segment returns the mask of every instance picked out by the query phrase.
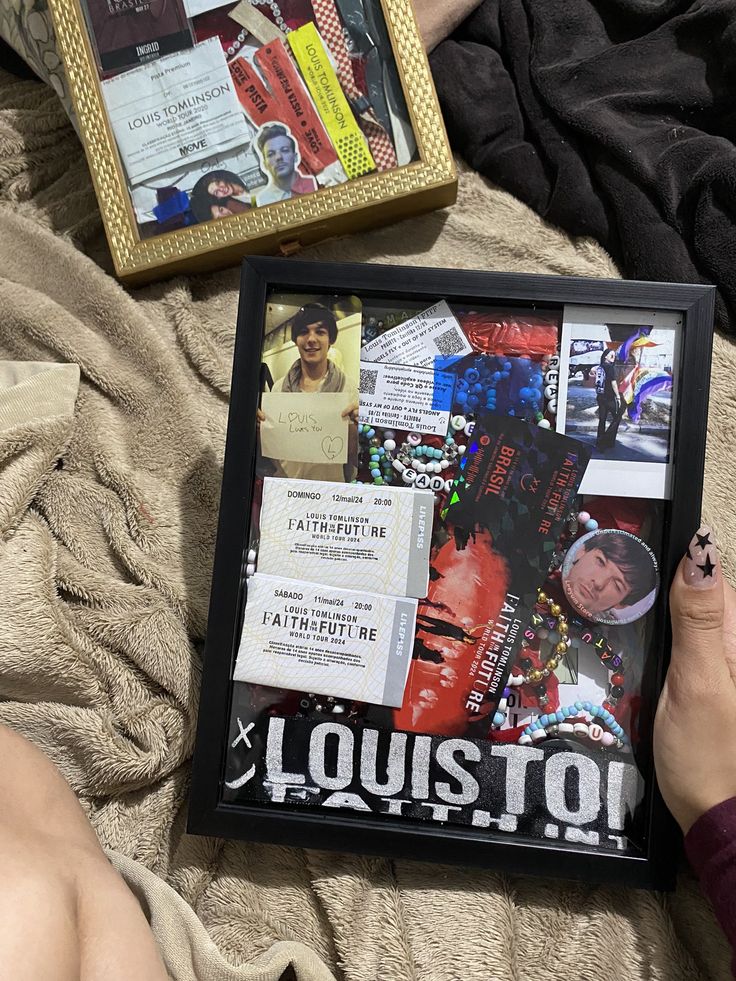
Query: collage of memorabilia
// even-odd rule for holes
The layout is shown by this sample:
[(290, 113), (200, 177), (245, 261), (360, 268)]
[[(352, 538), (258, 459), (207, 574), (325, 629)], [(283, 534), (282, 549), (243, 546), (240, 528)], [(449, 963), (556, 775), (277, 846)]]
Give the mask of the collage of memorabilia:
[[(670, 482), (681, 317), (662, 311), (569, 305), (544, 310), (469, 308), (440, 299), (430, 307), (407, 301), (406, 309), (368, 297), (271, 294), (266, 311), (256, 473), (246, 568), (246, 603), (235, 668), (225, 800), (330, 807), (413, 821), (437, 821), (636, 854), (647, 834), (639, 805), (647, 771), (652, 708), (643, 691), (661, 582), (663, 514)], [(709, 542), (703, 540), (695, 556), (704, 577), (711, 574)]]
[(368, 0), (244, 0), (222, 4), (222, 0), (83, 0), (103, 97), (128, 186), (132, 206), (142, 239), (207, 221), (220, 219), (410, 163), (416, 157), (416, 146), (381, 6)]

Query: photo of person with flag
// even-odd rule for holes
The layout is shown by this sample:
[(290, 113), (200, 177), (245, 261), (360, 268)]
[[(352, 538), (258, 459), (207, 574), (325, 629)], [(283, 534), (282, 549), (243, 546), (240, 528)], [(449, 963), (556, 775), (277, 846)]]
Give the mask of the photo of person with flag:
[(668, 459), (674, 344), (674, 331), (657, 329), (649, 325), (610, 323), (592, 327), (576, 324), (569, 338), (567, 390), (565, 410), (565, 432), (594, 445), (594, 459), (666, 463)]

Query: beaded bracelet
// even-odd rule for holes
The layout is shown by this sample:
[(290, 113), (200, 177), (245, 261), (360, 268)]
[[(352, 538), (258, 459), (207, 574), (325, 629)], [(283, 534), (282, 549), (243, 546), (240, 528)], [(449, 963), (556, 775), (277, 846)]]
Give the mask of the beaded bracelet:
[(508, 684), (503, 690), (501, 699), (500, 699), (492, 720), (492, 728), (499, 728), (505, 720), (506, 716), (506, 712), (508, 705), (508, 699), (511, 694), (511, 688)]
[(332, 696), (319, 696), (313, 693), (306, 693), (300, 698), (299, 705), (298, 714), (303, 715), (310, 715), (314, 713), (340, 715), (348, 713), (349, 704)]
[(392, 439), (385, 435), (383, 440), (377, 436), (375, 428), (365, 424), (358, 424), (359, 439), (362, 435), (368, 443), (369, 449), (369, 462), (368, 467), (374, 484), (379, 485), (392, 483), (393, 479), (392, 457), (386, 447), (386, 443), (393, 444), (393, 450), (396, 444)]
[[(541, 606), (548, 605), (551, 616), (557, 617), (556, 626), (568, 649), (571, 644), (569, 640), (569, 625), (581, 630), (580, 637), (582, 642), (592, 645), (600, 661), (608, 670), (613, 672), (609, 682), (609, 688), (604, 707), (610, 712), (624, 695), (625, 670), (623, 660), (600, 630), (586, 625), (583, 620), (575, 616), (568, 621), (561, 612), (561, 606), (541, 590), (538, 594), (538, 602)], [(544, 619), (534, 612), (531, 622), (539, 627), (540, 620), (544, 624)], [(561, 651), (561, 644), (558, 643), (554, 651)], [(545, 665), (553, 670), (549, 659)], [(545, 626), (538, 629), (544, 630)], [(558, 666), (556, 661), (554, 667)]]
[[(466, 449), (466, 445), (457, 443), (454, 434), (446, 436), (442, 447), (423, 444), (421, 434), (409, 433), (403, 444), (398, 448), (393, 430), (385, 430), (380, 437), (375, 428), (366, 424), (358, 424), (358, 434), (368, 443), (369, 457), (368, 468), (373, 481), (377, 485), (392, 483), (398, 473), (405, 484), (435, 491), (449, 491), (452, 481), (441, 475), (455, 465)], [(453, 417), (450, 427), (456, 431), (471, 429), (464, 417)], [(462, 426), (456, 424), (462, 418)]]
[[(569, 621), (561, 614), (557, 621), (545, 619), (535, 612), (532, 617), (532, 623), (546, 625), (537, 629), (536, 637), (541, 640), (549, 639), (554, 645), (551, 657), (544, 661), (543, 667), (535, 668), (532, 659), (528, 657), (521, 658), (518, 666), (524, 674), (511, 674), (508, 681), (508, 686), (517, 687), (525, 685), (536, 685), (534, 692), (538, 699), (540, 708), (544, 708), (548, 703), (547, 690), (543, 680), (552, 674), (572, 644), (569, 632)], [(610, 711), (614, 710), (624, 693), (625, 678), (623, 661), (620, 655), (614, 654), (611, 644), (602, 636), (587, 629), (579, 638), (585, 643), (591, 643), (603, 664), (613, 672), (609, 680), (608, 691), (603, 707)], [(525, 636), (522, 641), (522, 649), (528, 649), (531, 643)]]
[[(546, 408), (549, 413), (554, 416), (557, 412), (557, 398), (559, 378), (559, 366), (560, 358), (556, 355), (548, 360), (544, 377), (544, 395), (546, 402)], [(543, 428), (550, 428), (549, 425)]]
[[(553, 713), (545, 714), (525, 728), (518, 741), (520, 745), (528, 745), (539, 742), (551, 736), (577, 736), (590, 739), (593, 743), (600, 743), (603, 748), (620, 749), (628, 745), (628, 739), (623, 728), (611, 713), (602, 706), (595, 705), (588, 701), (577, 701), (572, 705), (564, 707)], [(581, 716), (587, 717), (587, 722), (580, 721)], [(603, 726), (607, 727), (609, 731), (604, 731)]]
[[(492, 728), (499, 728), (505, 720), (505, 712), (508, 696), (512, 688), (527, 685), (533, 685), (540, 709), (544, 709), (550, 703), (544, 679), (552, 674), (571, 646), (570, 625), (580, 629), (585, 626), (582, 621), (574, 617), (570, 621), (562, 611), (561, 606), (540, 589), (537, 601), (540, 607), (548, 606), (550, 616), (546, 618), (535, 609), (532, 615), (531, 623), (522, 640), (522, 649), (530, 649), (532, 639), (549, 640), (553, 644), (552, 655), (544, 661), (542, 667), (535, 668), (531, 657), (521, 657), (518, 667), (525, 673), (510, 674), (504, 694), (499, 703), (492, 722)], [(601, 707), (611, 714), (624, 694), (624, 667), (621, 655), (615, 654), (610, 644), (600, 632), (585, 628), (580, 639), (585, 643), (591, 643), (603, 664), (613, 673), (609, 681), (607, 696)]]

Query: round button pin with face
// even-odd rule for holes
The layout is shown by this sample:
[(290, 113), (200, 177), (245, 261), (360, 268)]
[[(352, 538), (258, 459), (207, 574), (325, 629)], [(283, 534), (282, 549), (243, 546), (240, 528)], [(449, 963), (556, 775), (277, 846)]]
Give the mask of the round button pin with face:
[(642, 617), (653, 606), (659, 586), (659, 575), (655, 555), (645, 543), (631, 533), (615, 529), (598, 529), (579, 538), (569, 549), (562, 567), (562, 584), (565, 595), (573, 608), (587, 620), (609, 625), (630, 623)]

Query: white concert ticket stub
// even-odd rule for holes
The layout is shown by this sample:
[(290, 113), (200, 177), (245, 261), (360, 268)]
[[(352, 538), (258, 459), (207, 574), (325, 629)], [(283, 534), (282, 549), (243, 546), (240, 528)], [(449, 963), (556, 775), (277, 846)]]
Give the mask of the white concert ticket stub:
[(436, 357), (460, 358), (472, 352), (472, 347), (446, 301), (442, 300), (411, 319), (386, 331), (374, 340), (363, 346), (361, 350), (361, 359), (365, 361), (395, 363), (420, 367), (434, 367)]
[(252, 135), (238, 100), (219, 38), (215, 37), (196, 45), (191, 49), (166, 56), (102, 82), (102, 92), (110, 120), (129, 181), (136, 184), (170, 171), (177, 166), (185, 170), (198, 160), (250, 143)]
[(247, 581), (247, 598), (242, 632), (233, 678), (238, 681), (319, 694), (392, 707), (401, 707), (412, 654), (417, 606), (416, 600), (321, 586), (316, 584), (257, 573)]
[(447, 435), (455, 380), (454, 376), (448, 372), (395, 364), (360, 362), (359, 418), (362, 423), (380, 427), (443, 436)]
[(259, 524), (260, 538), (257, 569), (259, 573), (286, 576), (323, 584), (400, 596), (426, 597), (429, 581), (429, 557), (435, 499), (432, 491), (419, 491), (404, 487), (357, 485), (309, 480), (278, 479), (265, 477)]

